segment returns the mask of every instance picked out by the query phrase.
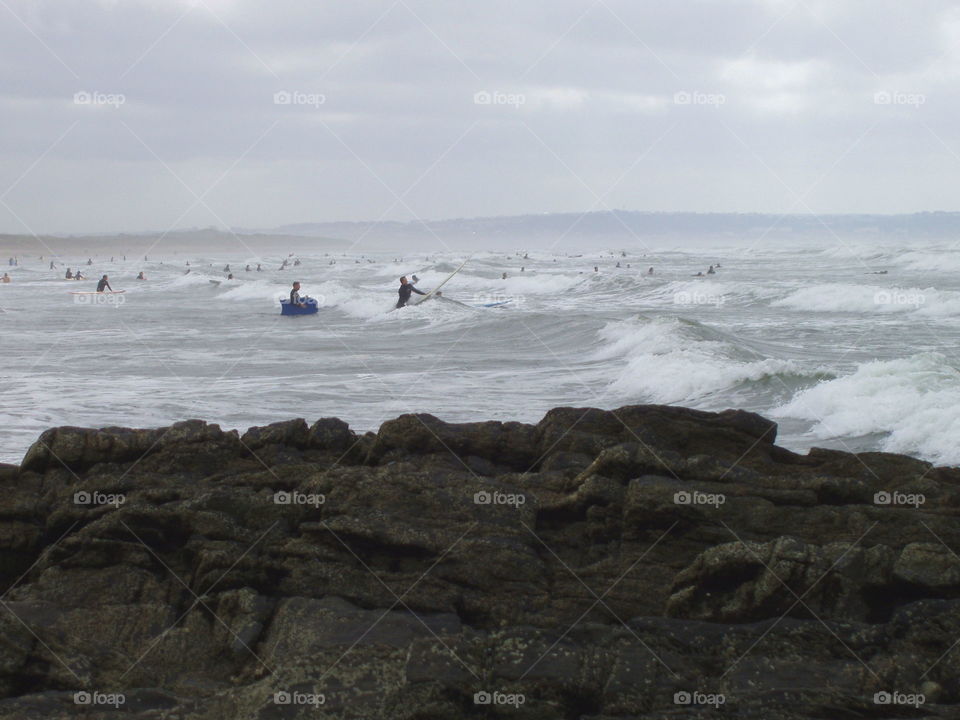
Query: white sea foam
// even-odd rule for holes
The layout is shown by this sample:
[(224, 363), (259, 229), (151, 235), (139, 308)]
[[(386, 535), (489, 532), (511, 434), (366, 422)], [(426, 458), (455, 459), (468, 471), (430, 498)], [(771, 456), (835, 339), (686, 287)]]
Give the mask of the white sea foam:
[(805, 371), (798, 362), (765, 357), (737, 346), (721, 336), (700, 325), (677, 319), (639, 319), (609, 324), (599, 332), (608, 345), (599, 349), (594, 356), (598, 360), (621, 358), (626, 360), (606, 391), (637, 401), (664, 403), (695, 402), (744, 382), (761, 380), (772, 376), (801, 374)]
[(960, 371), (941, 353), (922, 353), (899, 359), (861, 363), (852, 374), (821, 383), (799, 393), (789, 402), (771, 411), (773, 417), (805, 419), (814, 423), (811, 434), (814, 438), (834, 440), (882, 433), (881, 448), (886, 451), (915, 454), (940, 463), (960, 465)]

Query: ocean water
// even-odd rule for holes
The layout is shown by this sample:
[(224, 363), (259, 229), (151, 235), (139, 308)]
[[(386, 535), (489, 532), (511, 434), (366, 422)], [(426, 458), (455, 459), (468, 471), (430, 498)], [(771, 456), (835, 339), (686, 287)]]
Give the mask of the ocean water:
[[(417, 273), (421, 289), (430, 289), (461, 263), (463, 255), (303, 254), (301, 266), (278, 269), (287, 252), (257, 258), (184, 252), (143, 262), (97, 259), (83, 270), (93, 279), (106, 272), (124, 296), (90, 298), (69, 291), (94, 289), (95, 281), (71, 282), (36, 258), (24, 258), (0, 290), (3, 349), (0, 367), (0, 461), (17, 463), (42, 430), (56, 425), (154, 427), (193, 417), (240, 429), (296, 417), (338, 416), (362, 432), (405, 412), (430, 412), (448, 421), (513, 420), (536, 422), (551, 407), (566, 405), (612, 408), (631, 403), (666, 403), (710, 410), (745, 407), (778, 420), (781, 444), (800, 451), (811, 446), (908, 453), (941, 464), (960, 464), (960, 256), (949, 242), (838, 243), (832, 239), (787, 247), (708, 246), (584, 252), (579, 256), (541, 250), (524, 259), (513, 253), (479, 252), (444, 289), (443, 298), (393, 312), (398, 275)], [(322, 306), (315, 316), (282, 317), (277, 304), (295, 278)], [(717, 274), (700, 279), (691, 275), (719, 262)], [(245, 263), (263, 263), (264, 273), (244, 272)], [(237, 279), (225, 281), (224, 263), (230, 262)], [(508, 299), (503, 308), (473, 306)], [(142, 269), (148, 281), (133, 280)]]

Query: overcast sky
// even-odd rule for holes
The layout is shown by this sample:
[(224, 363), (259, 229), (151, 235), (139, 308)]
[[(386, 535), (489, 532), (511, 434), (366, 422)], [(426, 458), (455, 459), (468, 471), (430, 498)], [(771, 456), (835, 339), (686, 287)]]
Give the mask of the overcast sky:
[(960, 9), (948, 2), (920, 0), (675, 0), (486, 0), (482, 2), (259, 0), (5, 0), (0, 3), (0, 156), (0, 232), (95, 232), (201, 226), (271, 227), (287, 223), (339, 220), (439, 218), (602, 209), (791, 212), (904, 212), (955, 208), (960, 158), (957, 87), (960, 70)]

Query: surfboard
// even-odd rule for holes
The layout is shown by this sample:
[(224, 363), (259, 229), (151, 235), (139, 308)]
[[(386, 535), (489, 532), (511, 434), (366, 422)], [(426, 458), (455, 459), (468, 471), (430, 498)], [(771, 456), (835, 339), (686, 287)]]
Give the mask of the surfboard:
[(70, 291), (69, 295), (70, 294), (75, 295), (102, 295), (117, 294), (121, 294), (125, 293), (125, 290), (118, 291), (99, 291), (101, 292), (93, 291)]
[(449, 275), (438, 285), (425, 295), (419, 299), (419, 301), (415, 304), (418, 305), (428, 300), (451, 279), (460, 272), (472, 256), (470, 256), (461, 263), (461, 265)]
[(485, 308), (500, 307), (508, 304), (513, 301), (509, 299), (502, 301), (494, 302), (475, 305), (473, 307), (481, 308)]

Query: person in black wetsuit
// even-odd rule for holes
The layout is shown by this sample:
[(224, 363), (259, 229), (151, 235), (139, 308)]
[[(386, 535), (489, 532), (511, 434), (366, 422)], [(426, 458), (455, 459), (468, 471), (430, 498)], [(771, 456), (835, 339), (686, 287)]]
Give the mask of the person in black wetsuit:
[(112, 288), (109, 284), (107, 275), (103, 275), (98, 283), (97, 288), (97, 292), (103, 292), (105, 287), (112, 293)]
[(289, 298), (290, 305), (300, 307), (306, 307), (306, 303), (302, 301), (299, 294), (300, 286), (301, 288), (300, 282), (297, 281), (293, 283)]
[(422, 295), (428, 294), (416, 289), (407, 279), (405, 275), (400, 278), (400, 286), (398, 290), (399, 297), (396, 308), (401, 308), (407, 305), (413, 292)]

